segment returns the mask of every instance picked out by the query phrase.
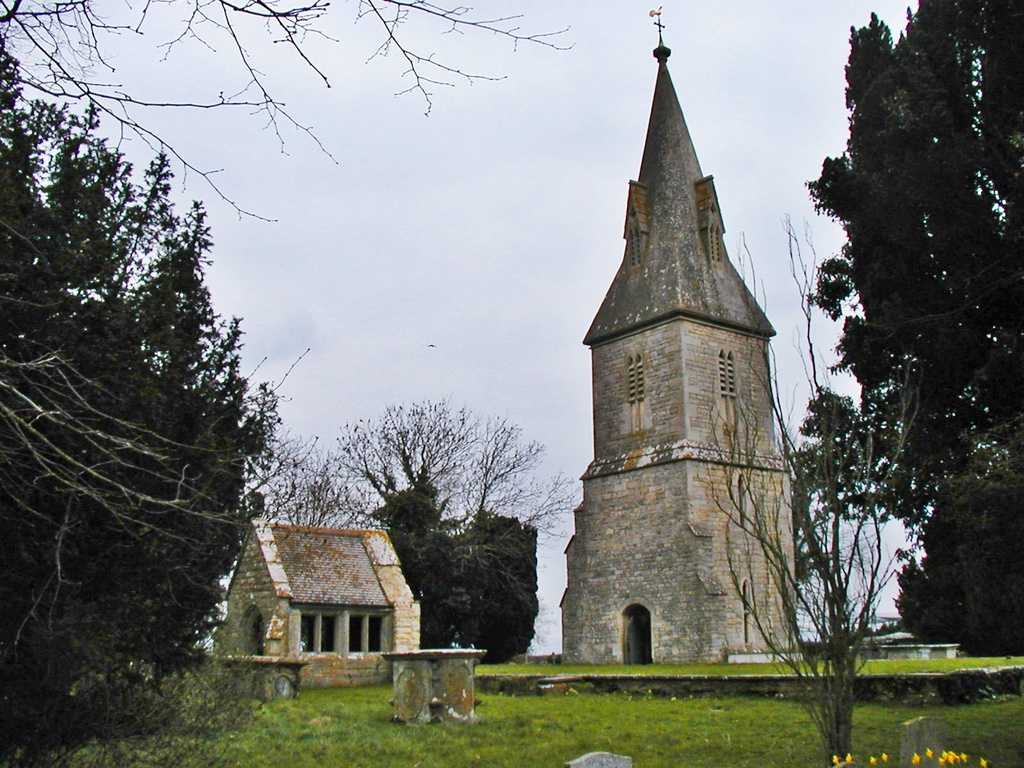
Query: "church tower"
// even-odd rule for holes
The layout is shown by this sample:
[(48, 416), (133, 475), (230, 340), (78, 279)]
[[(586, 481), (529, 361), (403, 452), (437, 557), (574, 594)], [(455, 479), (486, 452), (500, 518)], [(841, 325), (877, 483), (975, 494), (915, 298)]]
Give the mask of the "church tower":
[(713, 180), (702, 173), (666, 63), (671, 51), (662, 44), (654, 51), (658, 71), (639, 179), (628, 184), (624, 259), (584, 340), (592, 352), (594, 459), (583, 476), (584, 500), (575, 513), (575, 533), (567, 547), (568, 584), (562, 601), (563, 657), (567, 663), (684, 663), (718, 661), (730, 654), (765, 650), (757, 625), (771, 626), (778, 602), (760, 548), (744, 530), (750, 515), (771, 515), (788, 532), (787, 484), (774, 439), (768, 348), (774, 330), (727, 256), (723, 238), (724, 227)]

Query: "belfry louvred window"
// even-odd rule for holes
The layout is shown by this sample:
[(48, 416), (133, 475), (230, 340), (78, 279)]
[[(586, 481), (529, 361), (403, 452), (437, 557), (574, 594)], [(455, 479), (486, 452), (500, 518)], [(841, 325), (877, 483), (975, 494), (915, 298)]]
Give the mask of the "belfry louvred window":
[(627, 398), (629, 403), (635, 403), (644, 400), (645, 394), (644, 365), (642, 355), (638, 354), (628, 358), (627, 374), (628, 386)]
[(722, 350), (719, 354), (719, 375), (720, 393), (722, 397), (735, 398), (737, 393), (736, 384), (735, 360), (733, 352)]

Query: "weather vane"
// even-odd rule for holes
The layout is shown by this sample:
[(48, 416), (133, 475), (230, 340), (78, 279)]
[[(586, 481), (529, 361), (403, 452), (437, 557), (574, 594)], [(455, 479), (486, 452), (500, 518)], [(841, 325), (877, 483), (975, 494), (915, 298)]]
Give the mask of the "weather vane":
[(659, 40), (659, 45), (663, 45), (662, 36), (662, 30), (664, 29), (664, 25), (661, 20), (662, 9), (661, 5), (658, 9), (649, 11), (649, 16), (655, 19), (654, 25), (658, 28)]

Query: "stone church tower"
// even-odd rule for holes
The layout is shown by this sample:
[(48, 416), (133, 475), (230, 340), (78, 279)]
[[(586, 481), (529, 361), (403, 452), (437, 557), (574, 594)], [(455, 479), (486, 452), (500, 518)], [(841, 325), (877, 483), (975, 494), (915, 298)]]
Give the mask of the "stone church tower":
[(727, 256), (723, 238), (724, 227), (712, 178), (702, 173), (666, 64), (670, 51), (661, 44), (655, 51), (658, 72), (639, 180), (629, 182), (623, 261), (584, 341), (592, 350), (593, 406), (595, 458), (584, 475), (584, 501), (575, 513), (575, 533), (567, 549), (568, 584), (562, 601), (563, 657), (569, 663), (677, 663), (719, 661), (727, 654), (756, 652), (766, 646), (756, 626), (779, 626), (778, 603), (759, 545), (741, 529), (751, 516), (770, 515), (788, 538), (788, 485), (775, 448), (767, 344), (774, 330)]

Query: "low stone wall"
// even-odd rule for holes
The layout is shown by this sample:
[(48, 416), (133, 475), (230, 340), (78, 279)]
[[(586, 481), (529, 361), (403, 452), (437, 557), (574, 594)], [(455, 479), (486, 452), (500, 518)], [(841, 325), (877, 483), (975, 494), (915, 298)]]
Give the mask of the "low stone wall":
[[(806, 694), (806, 684), (790, 676), (780, 675), (677, 676), (603, 675), (554, 676), (548, 675), (493, 675), (484, 673), (477, 676), (477, 690), (482, 693), (517, 695), (529, 695), (569, 692), (623, 693), (636, 696), (708, 698), (743, 697), (799, 698)], [(863, 675), (857, 678), (855, 693), (858, 701), (896, 702), (910, 705), (966, 703), (1002, 695), (1024, 695), (1024, 666), (997, 669), (964, 670), (952, 673), (923, 673), (896, 675)]]
[(311, 689), (328, 687), (383, 684), (391, 681), (391, 665), (379, 654), (373, 653), (354, 655), (318, 654), (303, 654), (302, 659), (304, 663), (301, 675), (301, 684), (303, 689)]

